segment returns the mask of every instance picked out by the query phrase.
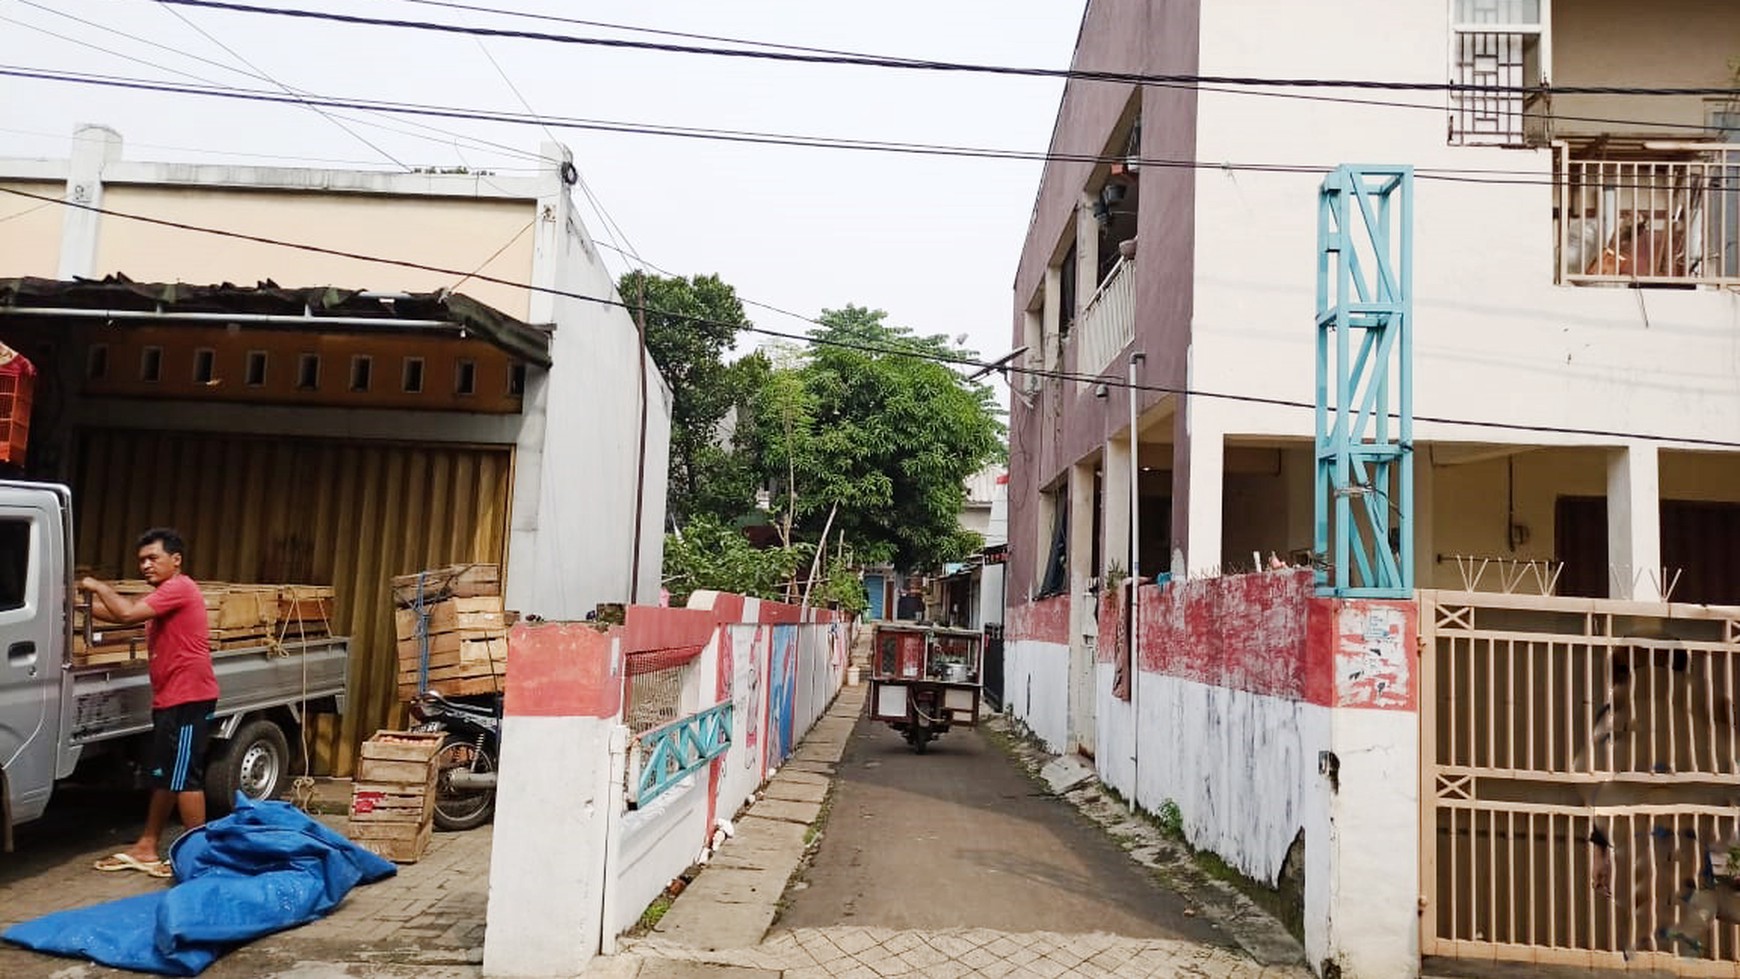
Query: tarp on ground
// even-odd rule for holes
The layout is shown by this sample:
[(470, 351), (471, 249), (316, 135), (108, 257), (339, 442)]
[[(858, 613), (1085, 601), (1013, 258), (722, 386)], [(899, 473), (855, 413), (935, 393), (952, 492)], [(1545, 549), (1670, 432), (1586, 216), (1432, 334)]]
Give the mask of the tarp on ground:
[(113, 967), (178, 976), (195, 976), (226, 952), (259, 937), (324, 917), (358, 884), (375, 882), (397, 872), (393, 864), (358, 846), (287, 803), (253, 802), (239, 795), (234, 813), (180, 837), (169, 852), (178, 883), (165, 890), (84, 908), (58, 912), (12, 927), (0, 939), (50, 954), (86, 958)]

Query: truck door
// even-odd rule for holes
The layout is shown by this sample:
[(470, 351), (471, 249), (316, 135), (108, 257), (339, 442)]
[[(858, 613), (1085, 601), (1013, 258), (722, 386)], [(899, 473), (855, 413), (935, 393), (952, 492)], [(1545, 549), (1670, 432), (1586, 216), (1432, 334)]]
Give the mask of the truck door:
[(58, 553), (62, 545), (59, 512), (50, 493), (22, 491), (9, 487), (0, 492), (0, 767), (4, 768), (13, 822), (24, 822), (39, 816), (47, 801), (56, 776), (62, 679), (62, 571)]

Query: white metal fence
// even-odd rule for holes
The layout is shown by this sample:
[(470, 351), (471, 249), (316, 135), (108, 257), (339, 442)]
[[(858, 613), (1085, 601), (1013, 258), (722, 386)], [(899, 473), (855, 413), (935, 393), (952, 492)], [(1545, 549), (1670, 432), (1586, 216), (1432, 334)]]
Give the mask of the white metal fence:
[(1650, 966), (1682, 975), (1740, 976), (1740, 900), (1728, 854), (1740, 839), (1740, 741), (1735, 708), (1740, 679), (1740, 609), (1519, 595), (1422, 592), (1422, 953), (1597, 967)]
[(1078, 320), (1075, 332), (1078, 354), (1076, 373), (1097, 376), (1134, 340), (1135, 302), (1135, 277), (1131, 260), (1121, 258), (1101, 284)]
[(1634, 283), (1740, 285), (1740, 144), (1652, 144), (1651, 149), (1672, 158), (1653, 160), (1586, 159), (1566, 146), (1559, 146), (1558, 235), (1558, 278), (1567, 283)]

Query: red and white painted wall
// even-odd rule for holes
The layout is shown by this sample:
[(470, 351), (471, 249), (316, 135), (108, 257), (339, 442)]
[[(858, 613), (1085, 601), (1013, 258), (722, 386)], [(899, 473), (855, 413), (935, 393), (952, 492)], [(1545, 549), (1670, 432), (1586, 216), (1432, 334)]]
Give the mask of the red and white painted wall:
[[(1412, 602), (1328, 599), (1316, 597), (1309, 570), (1208, 578), (1139, 589), (1139, 667), (1129, 677), (1127, 591), (1101, 597), (1090, 717), (1073, 723), (1092, 723), (1095, 767), (1102, 781), (1153, 814), (1176, 805), (1186, 840), (1264, 884), (1276, 885), (1295, 840), (1303, 839), (1305, 941), (1309, 961), (1321, 969), (1332, 962), (1344, 977), (1406, 977), (1418, 973), (1418, 823), (1417, 606)], [(1030, 650), (1022, 666), (1037, 688), (1049, 681), (1056, 689), (1026, 701), (1011, 663), (1010, 708), (1048, 743), (1087, 741), (1069, 732), (1067, 678), (1069, 655), (1066, 615), (1029, 606), (1012, 610), (1012, 619), (1025, 622)], [(1026, 715), (1028, 704), (1050, 716)]]
[[(730, 819), (765, 781), (830, 704), (845, 678), (849, 622), (837, 613), (702, 591), (683, 609), (630, 606), (621, 626), (602, 628), (587, 624), (520, 625), (510, 635), (508, 678), (484, 968), (488, 976), (540, 976), (578, 973), (601, 948), (607, 950), (669, 883), (703, 854), (721, 818)], [(680, 711), (688, 715), (726, 701), (734, 704), (730, 750), (640, 808), (628, 809), (624, 792), (631, 732), (623, 724), (625, 676), (639, 657), (655, 657), (662, 664), (685, 663)]]
[(1048, 749), (1061, 752), (1069, 747), (1070, 596), (1063, 594), (1019, 604), (1010, 604), (1005, 623), (1004, 703)]

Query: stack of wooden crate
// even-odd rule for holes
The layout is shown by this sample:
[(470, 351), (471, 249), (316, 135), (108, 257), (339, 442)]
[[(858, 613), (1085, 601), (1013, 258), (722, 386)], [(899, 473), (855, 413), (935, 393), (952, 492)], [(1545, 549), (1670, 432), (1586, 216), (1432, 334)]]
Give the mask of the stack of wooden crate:
[(456, 565), (392, 578), (398, 658), (398, 677), (401, 699), (410, 700), (426, 680), (426, 688), (449, 697), (499, 692), (506, 667), (506, 633), (513, 616), (504, 609), (497, 565)]
[(438, 754), (444, 737), (443, 733), (381, 731), (362, 744), (355, 776), (347, 835), (359, 845), (387, 859), (401, 863), (414, 863), (420, 858), (431, 836), (438, 771)]
[[(332, 617), (333, 589), (329, 586), (201, 582), (213, 651), (255, 647), (274, 641), (288, 642), (329, 636)], [(121, 664), (147, 658), (144, 625), (122, 625), (102, 620), (83, 604), (75, 610), (73, 649), (75, 662), (82, 666)], [(143, 580), (122, 580), (112, 585), (119, 594), (136, 599), (150, 593), (154, 588)]]

